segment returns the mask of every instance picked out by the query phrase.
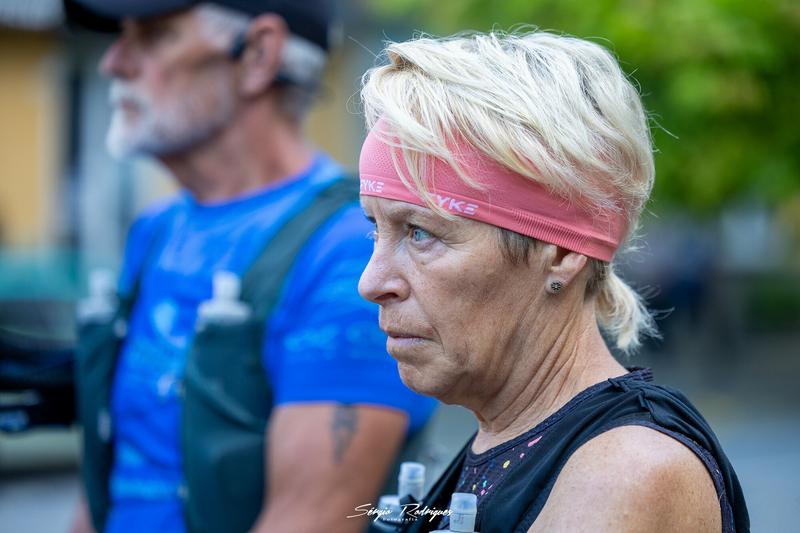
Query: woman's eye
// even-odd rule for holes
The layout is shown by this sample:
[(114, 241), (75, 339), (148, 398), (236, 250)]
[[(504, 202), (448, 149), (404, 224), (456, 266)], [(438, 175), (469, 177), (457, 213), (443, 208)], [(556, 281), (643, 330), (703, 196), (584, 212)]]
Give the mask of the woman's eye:
[(430, 233), (423, 229), (419, 228), (412, 228), (412, 236), (414, 241), (421, 242), (426, 240), (432, 237)]
[(378, 234), (378, 227), (376, 222), (368, 218), (367, 220), (371, 223), (373, 227), (367, 234), (367, 238), (369, 239), (376, 240), (377, 242)]

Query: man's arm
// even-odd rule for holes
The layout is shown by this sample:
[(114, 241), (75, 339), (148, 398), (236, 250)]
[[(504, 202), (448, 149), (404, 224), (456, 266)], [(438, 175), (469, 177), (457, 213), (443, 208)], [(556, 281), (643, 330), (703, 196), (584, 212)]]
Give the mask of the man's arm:
[(705, 466), (695, 453), (678, 441), (653, 429), (641, 426), (623, 426), (604, 433), (586, 443), (570, 458), (559, 476), (545, 506), (528, 533), (554, 532), (675, 533), (719, 533), (722, 527), (720, 506), (712, 479)]
[(354, 509), (368, 503), (377, 505), (376, 498), (405, 438), (408, 421), (407, 415), (399, 411), (377, 407), (331, 403), (291, 404), (275, 407), (267, 430), (265, 503), (251, 533), (362, 533), (366, 528), (368, 517), (347, 519), (349, 515), (361, 514)]

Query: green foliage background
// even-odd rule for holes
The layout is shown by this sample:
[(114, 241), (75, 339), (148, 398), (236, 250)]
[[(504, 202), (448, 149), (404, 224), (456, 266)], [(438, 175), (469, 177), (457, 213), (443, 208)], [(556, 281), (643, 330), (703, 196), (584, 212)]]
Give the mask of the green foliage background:
[(778, 206), (800, 195), (800, 5), (800, 0), (367, 0), (379, 15), (407, 18), (417, 30), (441, 36), (464, 30), (513, 29), (515, 25), (528, 24), (593, 40), (615, 51), (624, 69), (636, 79), (654, 123), (657, 175), (654, 199), (707, 214), (734, 200), (759, 199)]

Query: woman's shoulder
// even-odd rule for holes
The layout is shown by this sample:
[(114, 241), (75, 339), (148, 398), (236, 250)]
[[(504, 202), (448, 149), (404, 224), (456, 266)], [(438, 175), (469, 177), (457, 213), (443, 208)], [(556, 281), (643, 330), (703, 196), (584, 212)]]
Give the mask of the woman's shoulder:
[(529, 531), (607, 531), (621, 532), (632, 531), (721, 532), (721, 510), (714, 482), (708, 470), (696, 453), (677, 440), (652, 428), (632, 424), (611, 429), (586, 442), (570, 457), (557, 479), (545, 506)]

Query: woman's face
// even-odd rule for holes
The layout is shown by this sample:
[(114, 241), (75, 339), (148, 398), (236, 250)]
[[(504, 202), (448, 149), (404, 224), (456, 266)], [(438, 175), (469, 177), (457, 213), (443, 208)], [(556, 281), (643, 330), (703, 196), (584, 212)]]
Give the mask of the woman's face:
[(449, 403), (481, 403), (481, 396), (490, 399), (512, 378), (519, 353), (534, 333), (529, 326), (533, 325), (544, 294), (544, 273), (534, 258), (529, 265), (512, 265), (503, 255), (497, 230), (491, 226), (461, 217), (449, 221), (429, 209), (402, 202), (367, 196), (361, 201), (368, 217), (375, 225), (375, 248), (371, 259), (360, 280), (359, 291), (364, 298), (380, 305), (380, 327), (388, 335), (387, 350), (398, 361), (401, 378), (413, 390)]

